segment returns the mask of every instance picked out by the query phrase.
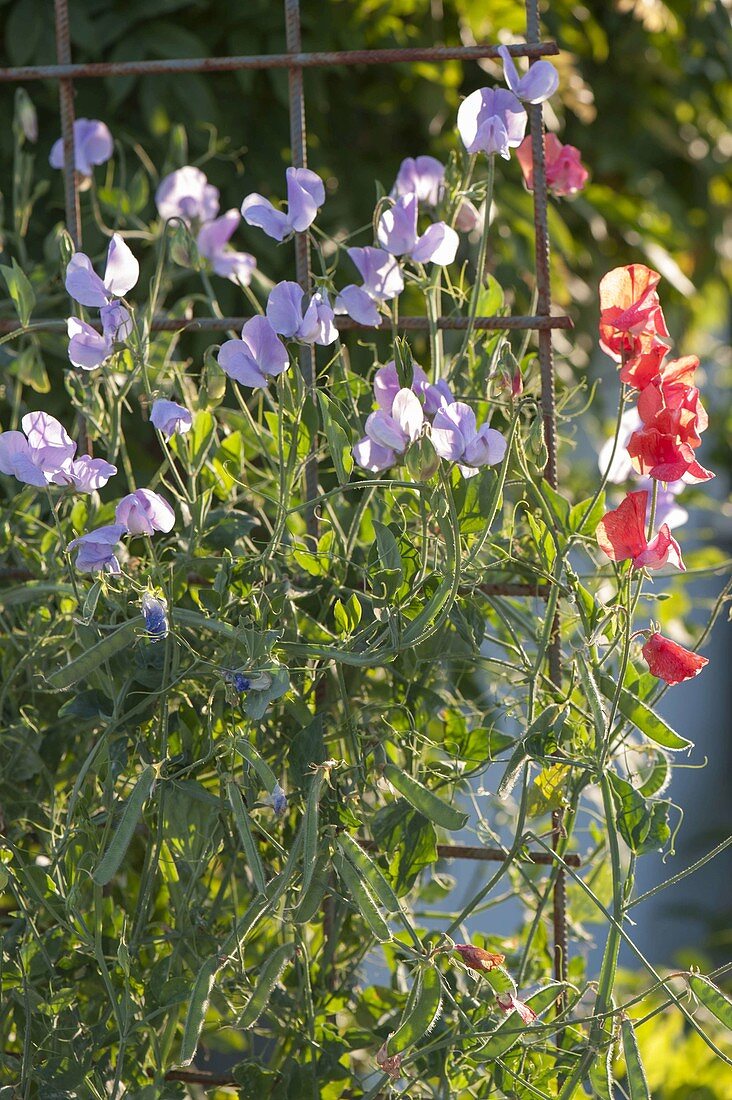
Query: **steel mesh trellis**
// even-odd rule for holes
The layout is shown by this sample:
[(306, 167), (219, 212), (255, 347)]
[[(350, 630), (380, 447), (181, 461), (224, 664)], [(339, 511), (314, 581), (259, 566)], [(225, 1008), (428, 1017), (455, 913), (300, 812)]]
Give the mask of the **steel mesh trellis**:
[[(307, 68), (455, 60), (470, 61), (499, 57), (497, 46), (487, 45), (316, 52), (302, 52), (300, 0), (285, 0), (286, 54), (72, 64), (68, 0), (54, 0), (57, 65), (0, 68), (0, 84), (55, 79), (59, 84), (59, 108), (64, 155), (64, 196), (67, 227), (77, 249), (82, 243), (78, 180), (74, 156), (74, 80), (106, 77), (287, 68), (288, 74), (290, 141), (293, 167), (307, 166), (307, 137), (303, 72)], [(541, 410), (548, 457), (545, 476), (552, 489), (557, 487), (557, 451), (555, 385), (551, 330), (571, 328), (569, 317), (552, 315), (543, 114), (542, 104), (528, 107), (531, 126), (537, 303), (535, 315), (478, 317), (473, 323), (478, 330), (535, 330), (538, 335), (538, 354), (541, 376)], [(563, 865), (580, 866), (579, 856), (563, 853), (561, 861), (546, 852), (528, 852), (523, 857), (528, 863), (553, 866), (554, 879), (553, 893), (554, 973), (557, 981), (567, 981), (566, 881)], [(510, 54), (533, 61), (559, 53), (557, 45), (540, 39), (539, 0), (526, 0), (526, 43), (510, 45)], [(170, 319), (163, 316), (152, 319), (152, 331), (224, 331), (241, 327), (246, 317)], [(438, 853), (441, 857), (485, 861), (505, 861), (507, 853), (499, 849), (458, 845), (438, 845)], [(548, 598), (549, 586), (509, 583), (480, 586), (491, 595)], [(306, 231), (295, 235), (296, 279), (307, 291), (310, 279), (310, 247)], [(318, 493), (316, 458), (311, 452), (306, 468), (306, 499), (314, 503), (308, 516), (310, 533), (317, 529), (314, 506)], [(549, 677), (555, 685), (561, 682), (561, 656), (558, 616), (555, 616), (549, 653)], [(206, 1084), (231, 1084), (234, 1080), (190, 1070), (169, 1072), (167, 1079)], [(301, 367), (313, 399), (317, 398), (314, 348), (306, 347), (301, 356)], [(403, 331), (427, 331), (429, 321), (423, 317), (401, 317), (398, 324)], [(64, 331), (65, 321), (47, 317), (33, 322), (32, 331)], [(557, 851), (563, 838), (562, 811), (554, 811), (552, 821), (552, 846)], [(438, 318), (439, 329), (465, 329), (467, 318)], [(336, 319), (340, 331), (368, 328), (347, 318)], [(18, 331), (17, 322), (0, 319), (0, 334)]]

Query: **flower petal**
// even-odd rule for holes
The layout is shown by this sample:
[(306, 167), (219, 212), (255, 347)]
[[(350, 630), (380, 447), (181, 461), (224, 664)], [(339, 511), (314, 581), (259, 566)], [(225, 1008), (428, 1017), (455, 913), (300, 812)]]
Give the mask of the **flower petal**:
[(325, 191), (323, 182), (317, 174), (309, 169), (289, 167), (286, 171), (286, 182), (288, 205), (288, 220), (291, 228), (298, 232), (306, 230), (316, 218), (318, 209), (325, 202)]
[(99, 308), (108, 302), (109, 294), (102, 279), (95, 273), (90, 259), (86, 254), (78, 252), (73, 254), (67, 266), (65, 276), (65, 287), (70, 296), (81, 305)]
[(104, 281), (105, 286), (112, 297), (122, 297), (137, 284), (139, 276), (139, 264), (126, 243), (120, 235), (115, 233), (112, 238), (108, 247), (107, 260)]
[(437, 222), (428, 227), (426, 231), (419, 237), (411, 253), (412, 260), (421, 263), (431, 262), (443, 266), (450, 264), (454, 261), (459, 243), (459, 237), (454, 229), (442, 222)]
[(241, 207), (241, 212), (247, 224), (260, 228), (269, 236), (280, 242), (292, 231), (287, 215), (281, 211), (277, 210), (268, 199), (257, 193), (252, 193), (245, 198)]

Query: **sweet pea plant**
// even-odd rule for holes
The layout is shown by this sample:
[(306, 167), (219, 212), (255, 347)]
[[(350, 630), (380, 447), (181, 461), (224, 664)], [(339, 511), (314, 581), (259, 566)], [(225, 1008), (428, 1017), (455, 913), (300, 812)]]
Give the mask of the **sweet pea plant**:
[[(229, 1082), (242, 1096), (599, 1097), (649, 1095), (637, 1039), (660, 1013), (681, 1013), (687, 1031), (727, 1067), (732, 1005), (709, 975), (658, 972), (632, 939), (636, 860), (648, 851), (671, 851), (674, 808), (666, 793), (676, 756), (692, 746), (653, 709), (662, 691), (702, 672), (706, 657), (659, 630), (645, 593), (665, 592), (685, 563), (672, 531), (686, 518), (676, 494), (713, 476), (696, 459), (707, 420), (693, 379), (697, 358), (672, 359), (656, 273), (639, 263), (609, 272), (600, 285), (600, 346), (621, 370), (618, 423), (585, 498), (575, 502), (548, 485), (537, 366), (528, 341), (476, 326), (476, 317), (502, 313), (511, 294), (490, 275), (492, 221), (511, 183), (497, 167), (515, 151), (528, 188), (534, 183), (525, 107), (557, 92), (557, 71), (541, 60), (521, 76), (504, 50), (506, 87), (479, 89), (460, 105), (456, 149), (446, 166), (429, 155), (408, 158), (360, 231), (329, 236), (317, 225), (327, 190), (317, 173), (301, 168), (220, 215), (220, 196), (199, 167), (185, 165), (160, 181), (152, 224), (121, 212), (114, 227), (101, 222), (93, 170), (115, 157), (111, 133), (97, 120), (77, 121), (76, 158), (107, 255), (88, 255), (60, 236), (63, 284), (69, 301), (63, 382), (27, 369), (60, 346), (32, 326), (36, 298), (62, 299), (49, 277), (16, 261), (2, 269), (21, 324), (2, 341), (9, 373), (0, 454), (3, 494), (2, 876), (2, 1081), (24, 1097), (194, 1096), (207, 1052), (228, 1052)], [(230, 244), (244, 221), (253, 253), (263, 234), (280, 243), (307, 232), (314, 257), (313, 281), (269, 283), (253, 255)], [(187, 354), (192, 305), (221, 317), (216, 279), (233, 282), (248, 320), (224, 341)], [(498, 861), (459, 899), (437, 848), (455, 839), (500, 849)], [(547, 137), (547, 182), (557, 198), (576, 194), (588, 179), (577, 150)], [(549, 932), (559, 872), (581, 917), (571, 923), (570, 956), (555, 967)], [(615, 978), (622, 945), (643, 973), (644, 989), (628, 1000)], [(399, 333), (406, 308), (425, 314), (427, 338)], [(561, 394), (564, 425), (581, 413), (581, 384)], [(508, 900), (516, 930), (498, 934), (493, 911)], [(605, 488), (631, 478), (635, 488), (609, 509)], [(371, 330), (358, 344), (340, 341), (351, 321)], [(446, 336), (438, 317), (464, 317), (464, 329)], [(591, 925), (601, 961), (586, 964)]]

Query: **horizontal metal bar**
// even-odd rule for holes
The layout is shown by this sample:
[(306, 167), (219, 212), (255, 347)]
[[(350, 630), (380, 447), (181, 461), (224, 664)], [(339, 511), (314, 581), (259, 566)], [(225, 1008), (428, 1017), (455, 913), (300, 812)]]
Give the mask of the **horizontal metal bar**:
[[(553, 316), (517, 315), (513, 316), (492, 316), (475, 318), (473, 325), (478, 330), (513, 330), (568, 329), (574, 327), (571, 318), (565, 315)], [(206, 317), (187, 320), (157, 317), (152, 320), (152, 330), (165, 332), (188, 331), (216, 332), (240, 329), (250, 317), (240, 316), (218, 317)], [(391, 323), (386, 319), (377, 327), (364, 325), (345, 317), (337, 317), (335, 323), (339, 331), (391, 331)], [(56, 318), (43, 318), (32, 322), (28, 331), (66, 332), (66, 320)], [(398, 328), (407, 331), (429, 331), (430, 320), (425, 317), (401, 317), (398, 321)], [(437, 327), (442, 330), (465, 330), (469, 324), (468, 317), (444, 317), (437, 320)], [(0, 334), (7, 334), (24, 331), (15, 320), (1, 319), (0, 324)], [(101, 332), (101, 323), (91, 321), (90, 326)]]
[[(442, 858), (464, 859), (476, 861), (504, 862), (507, 856), (506, 852), (500, 849), (477, 846), (438, 844), (437, 849), (438, 855)], [(544, 852), (529, 852), (521, 857), (521, 862), (540, 865), (551, 865), (556, 861), (551, 853)], [(354, 837), (358, 844), (367, 851), (378, 852), (378, 847), (375, 841), (359, 837)], [(579, 855), (569, 854), (563, 857), (565, 863), (570, 866), (578, 868), (582, 865)]]
[[(473, 61), (500, 56), (496, 45), (421, 47), (343, 51), (308, 52), (204, 58), (128, 61), (36, 66), (24, 66), (0, 69), (0, 82), (22, 82), (36, 80), (67, 78), (71, 79), (200, 72), (218, 72), (288, 68), (312, 68), (418, 62), (422, 61), (443, 62), (452, 60)], [(512, 44), (508, 48), (513, 56), (533, 59), (559, 54), (559, 49), (553, 41), (536, 44)]]

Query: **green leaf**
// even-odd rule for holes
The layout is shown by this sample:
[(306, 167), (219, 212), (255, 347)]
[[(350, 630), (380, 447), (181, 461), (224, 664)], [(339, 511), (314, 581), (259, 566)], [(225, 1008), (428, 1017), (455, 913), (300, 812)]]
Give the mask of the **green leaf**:
[(321, 412), (322, 421), (329, 449), (339, 483), (343, 485), (349, 481), (354, 462), (351, 453), (351, 447), (350, 438), (342, 426), (334, 419), (333, 410), (334, 402), (319, 390), (317, 394)]
[(236, 737), (235, 744), (237, 751), (246, 759), (257, 775), (263, 788), (270, 794), (277, 782), (275, 774), (257, 750), (249, 741), (242, 737)]
[(403, 577), (403, 565), (397, 541), (391, 530), (378, 521), (374, 521), (373, 526), (375, 531), (378, 556), (383, 569), (398, 573), (400, 584)]
[(302, 890), (307, 891), (315, 869), (318, 852), (319, 805), (324, 779), (324, 771), (318, 771), (311, 779), (303, 822), (303, 871)]
[(307, 923), (312, 920), (321, 904), (328, 886), (328, 868), (330, 864), (330, 851), (321, 851), (318, 855), (309, 886), (307, 890), (302, 892), (297, 906), (292, 915), (292, 920), (296, 923)]
[(626, 1068), (627, 1081), (630, 1100), (652, 1100), (651, 1095), (639, 1051), (633, 1023), (628, 1017), (623, 1017), (621, 1024), (621, 1037)]
[(388, 926), (378, 908), (375, 900), (365, 883), (352, 864), (339, 853), (333, 855), (333, 863), (344, 888), (346, 895), (356, 906), (376, 938), (381, 942), (385, 942), (391, 939), (391, 934)]
[(576, 657), (577, 669), (584, 694), (589, 704), (595, 730), (596, 748), (603, 744), (607, 727), (607, 718), (602, 700), (593, 671), (586, 656), (583, 652), (577, 652)]
[(556, 490), (545, 480), (541, 484), (541, 491), (547, 502), (553, 517), (555, 521), (558, 533), (566, 533), (570, 525), (571, 506), (569, 501)]
[(36, 297), (30, 282), (14, 257), (11, 262), (13, 266), (0, 265), (0, 269), (22, 326), (26, 327), (29, 323), (33, 309), (36, 303)]
[[(603, 490), (589, 512), (587, 511), (593, 499), (589, 498), (580, 502), (571, 508), (569, 519), (569, 527), (571, 532), (576, 533), (581, 527), (584, 534), (589, 537), (593, 536), (598, 525), (606, 510), (606, 496)], [(588, 516), (583, 520), (586, 512)]]
[(467, 822), (469, 815), (454, 808), (393, 764), (387, 763), (384, 768), (384, 776), (401, 795), (417, 810), (429, 820), (450, 831), (462, 829)]
[(93, 878), (97, 884), (103, 886), (110, 882), (123, 860), (141, 816), (144, 805), (152, 792), (155, 781), (155, 769), (149, 764), (140, 775), (130, 795), (126, 801), (122, 815), (107, 850), (94, 871)]
[(344, 832), (338, 836), (337, 843), (343, 853), (362, 876), (371, 891), (385, 909), (389, 912), (395, 913), (400, 911), (401, 907), (398, 899), (392, 887), (378, 866), (353, 838)]
[(397, 1030), (388, 1040), (388, 1051), (393, 1054), (404, 1052), (430, 1034), (438, 1020), (442, 1010), (442, 987), (440, 975), (436, 967), (427, 965), (418, 969)]
[(54, 691), (66, 688), (87, 677), (102, 664), (132, 643), (139, 627), (137, 620), (130, 620), (111, 633), (66, 665), (46, 677), (47, 682)]
[(692, 974), (688, 980), (689, 987), (704, 1007), (716, 1017), (724, 1026), (727, 1030), (732, 1031), (732, 1000), (706, 977), (700, 974)]
[(238, 1026), (244, 1029), (253, 1026), (268, 1004), (275, 987), (285, 967), (293, 958), (295, 951), (295, 943), (288, 943), (276, 947), (267, 957), (261, 967), (255, 988), (238, 1021)]
[(252, 832), (249, 815), (244, 804), (241, 792), (234, 780), (230, 779), (227, 783), (227, 793), (234, 817), (235, 824), (245, 852), (250, 870), (254, 879), (255, 884), (260, 893), (264, 893), (266, 886), (266, 878), (255, 837)]
[(344, 604), (340, 599), (337, 599), (334, 606), (334, 615), (336, 627), (341, 635), (350, 635), (358, 626), (361, 620), (362, 614), (361, 604), (354, 592)]
[(189, 1064), (195, 1055), (200, 1034), (217, 974), (224, 964), (217, 954), (206, 961), (200, 969), (198, 973), (187, 1012), (180, 1052), (180, 1063), (184, 1066)]
[[(679, 735), (658, 715), (645, 703), (624, 688), (620, 690), (619, 711), (653, 742), (668, 750), (676, 751), (693, 748), (693, 744)], [(599, 686), (605, 697), (611, 700), (615, 697), (617, 685), (611, 677), (603, 675), (599, 679)]]

